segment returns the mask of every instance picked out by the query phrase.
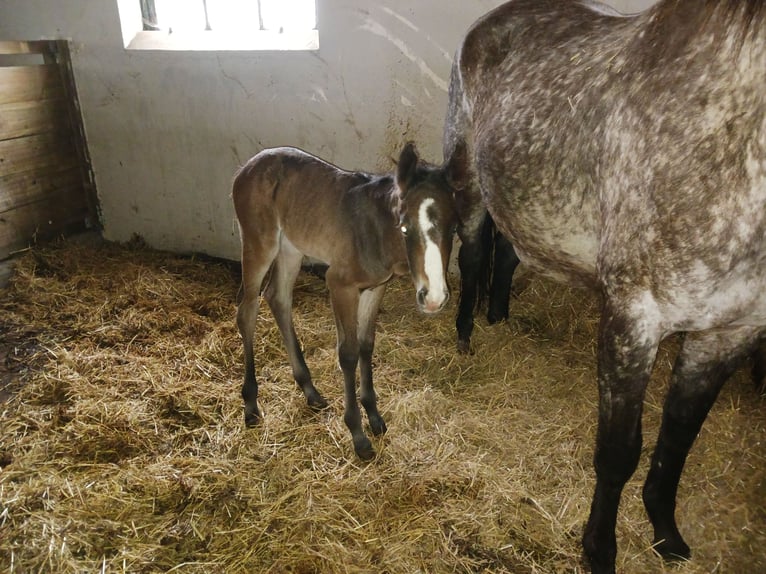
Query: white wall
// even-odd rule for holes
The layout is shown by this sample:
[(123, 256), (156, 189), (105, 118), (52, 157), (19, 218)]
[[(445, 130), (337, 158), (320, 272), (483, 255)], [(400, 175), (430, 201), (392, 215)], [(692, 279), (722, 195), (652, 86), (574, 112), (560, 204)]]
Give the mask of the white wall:
[[(105, 238), (124, 242), (137, 233), (153, 246), (178, 252), (198, 252), (238, 259), (238, 239), (228, 192), (232, 174), (246, 159), (264, 147), (287, 144), (302, 147), (344, 167), (369, 170), (389, 170), (402, 142), (413, 138), (427, 160), (441, 162), (441, 135), (452, 54), (468, 25), (502, 0), (318, 0), (319, 52), (205, 53), (126, 51), (123, 46), (117, 0), (0, 0), (0, 40), (55, 38), (72, 38), (74, 67), (102, 212)], [(651, 5), (655, 0), (610, 0), (621, 11), (634, 12)]]

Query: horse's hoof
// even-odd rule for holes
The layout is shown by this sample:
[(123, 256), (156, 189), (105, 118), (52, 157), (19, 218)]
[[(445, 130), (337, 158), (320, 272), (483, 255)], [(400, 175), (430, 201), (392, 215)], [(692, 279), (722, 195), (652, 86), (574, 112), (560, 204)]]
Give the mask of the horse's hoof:
[(368, 417), (371, 431), (374, 436), (381, 436), (387, 432), (387, 426), (385, 422), (382, 417), (378, 416), (374, 416), (372, 417)]
[(596, 556), (589, 555), (585, 550), (582, 555), (582, 561), (586, 572), (589, 571), (593, 574), (616, 574), (615, 563), (610, 564), (608, 560), (606, 561), (599, 560)]
[(261, 422), (261, 418), (260, 414), (256, 411), (257, 412), (251, 412), (245, 411), (245, 427), (250, 428), (257, 426)]
[(459, 353), (462, 354), (466, 355), (471, 354), (470, 346), (470, 342), (466, 340), (461, 340), (459, 339), (457, 343), (457, 348)]
[(505, 313), (501, 312), (499, 313), (490, 311), (487, 315), (487, 320), (489, 325), (493, 325), (499, 323), (508, 319), (508, 314), (506, 311)]
[(312, 410), (319, 411), (327, 408), (329, 405), (325, 398), (318, 393), (317, 394), (307, 397), (307, 404)]
[(360, 439), (354, 439), (354, 449), (356, 454), (358, 458), (364, 461), (369, 461), (374, 459), (376, 453), (372, 446), (371, 442), (365, 436)]
[(690, 560), (691, 556), (691, 552), (689, 546), (681, 539), (674, 542), (666, 541), (668, 540), (655, 541), (654, 550), (658, 552), (664, 561), (668, 563), (680, 563)]

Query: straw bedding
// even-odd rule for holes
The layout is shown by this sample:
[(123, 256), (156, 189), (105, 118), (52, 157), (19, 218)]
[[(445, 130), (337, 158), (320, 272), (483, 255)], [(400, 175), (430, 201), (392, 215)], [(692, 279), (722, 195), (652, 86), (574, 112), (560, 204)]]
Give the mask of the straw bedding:
[[(399, 280), (387, 291), (379, 323), (375, 362), (376, 390), (390, 432), (373, 442), (379, 454), (369, 465), (356, 460), (343, 422), (341, 377), (336, 365), (334, 324), (322, 281), (303, 273), (296, 288), (296, 326), (317, 385), (330, 402), (329, 410), (312, 413), (291, 378), (279, 334), (265, 304), (259, 320), (256, 355), (262, 384), (260, 402), (266, 418), (258, 429), (245, 429), (240, 395), (241, 347), (234, 321), (237, 272), (223, 263), (151, 251), (137, 242), (126, 245), (62, 243), (25, 253), (0, 304), (0, 572), (78, 572), (509, 573), (582, 572), (579, 541), (595, 481), (591, 465), (596, 419), (595, 351), (596, 301), (591, 295), (530, 277), (514, 300), (509, 322), (490, 327), (479, 318), (474, 336), (475, 355), (455, 354), (454, 305), (437, 318), (417, 315), (411, 283)], [(678, 568), (667, 567), (651, 552), (651, 531), (640, 501), (640, 489), (658, 427), (662, 400), (677, 340), (664, 343), (645, 406), (643, 462), (625, 490), (618, 523), (618, 570), (627, 574), (670, 571), (682, 573), (766, 571), (766, 412), (744, 369), (725, 387), (691, 454), (680, 486), (678, 512), (681, 528), (693, 550), (693, 561)]]

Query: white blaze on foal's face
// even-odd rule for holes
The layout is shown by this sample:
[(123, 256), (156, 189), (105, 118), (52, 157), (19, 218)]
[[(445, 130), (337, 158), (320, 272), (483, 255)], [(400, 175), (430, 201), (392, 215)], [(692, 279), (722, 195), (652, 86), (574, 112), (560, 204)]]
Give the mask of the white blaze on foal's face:
[(445, 304), (448, 297), (448, 292), (441, 252), (438, 245), (434, 242), (429, 233), (436, 226), (428, 214), (429, 207), (435, 203), (434, 198), (427, 198), (419, 205), (418, 216), (419, 229), (425, 245), (424, 256), (424, 271), (429, 285), (417, 285), (418, 293), (423, 289), (427, 290), (423, 303), (423, 310), (427, 312), (436, 312)]

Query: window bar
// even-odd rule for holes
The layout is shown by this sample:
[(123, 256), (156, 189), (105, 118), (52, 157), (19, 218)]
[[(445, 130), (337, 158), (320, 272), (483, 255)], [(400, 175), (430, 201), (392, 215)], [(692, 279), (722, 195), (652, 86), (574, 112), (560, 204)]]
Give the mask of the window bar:
[(207, 31), (211, 31), (212, 29), (210, 25), (208, 11), (207, 6), (207, 2), (206, 0), (202, 0), (205, 18), (205, 30)]
[(155, 31), (159, 30), (156, 13), (155, 0), (142, 0), (140, 1), (142, 16), (143, 30), (147, 31)]
[(259, 30), (264, 30), (264, 26), (262, 13), (262, 9), (261, 0), (257, 0), (258, 11), (259, 25)]

